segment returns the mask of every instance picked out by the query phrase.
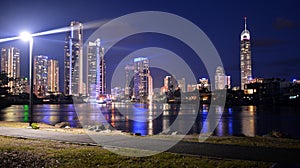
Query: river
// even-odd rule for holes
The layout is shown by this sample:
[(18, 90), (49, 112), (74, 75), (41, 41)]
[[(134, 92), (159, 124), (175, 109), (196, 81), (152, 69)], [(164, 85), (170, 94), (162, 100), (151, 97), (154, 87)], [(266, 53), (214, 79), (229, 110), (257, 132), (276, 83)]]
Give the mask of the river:
[[(181, 107), (182, 110), (178, 111), (172, 109), (166, 110), (163, 104), (150, 106), (140, 105), (129, 106), (121, 103), (114, 103), (110, 105), (93, 104), (93, 110), (84, 108), (85, 110), (71, 104), (49, 104), (35, 105), (33, 113), (35, 122), (41, 122), (53, 125), (62, 121), (70, 122), (71, 127), (79, 127), (83, 125), (95, 125), (105, 121), (112, 125), (116, 129), (128, 132), (139, 133), (143, 135), (151, 135), (158, 134), (167, 129), (179, 118), (176, 124), (171, 131), (176, 131), (180, 132), (180, 128), (192, 122), (191, 128), (188, 134), (200, 133), (204, 122), (208, 114), (209, 106), (203, 104), (198, 113), (191, 109)], [(225, 107), (222, 116), (218, 120), (218, 124), (213, 135), (220, 136), (243, 134), (247, 136), (263, 135), (275, 130), (286, 133), (292, 137), (300, 139), (300, 111), (300, 107), (267, 107), (245, 106), (237, 106), (233, 107)], [(28, 105), (14, 105), (0, 110), (0, 121), (6, 121), (29, 122), (29, 110)], [(177, 116), (182, 116), (181, 118)]]

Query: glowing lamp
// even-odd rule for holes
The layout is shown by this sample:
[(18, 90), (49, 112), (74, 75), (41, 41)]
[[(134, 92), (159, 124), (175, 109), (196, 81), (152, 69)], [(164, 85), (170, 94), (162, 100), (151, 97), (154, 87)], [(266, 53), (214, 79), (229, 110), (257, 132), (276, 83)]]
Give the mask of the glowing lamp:
[(22, 32), (19, 37), (21, 38), (19, 39), (22, 39), (24, 41), (30, 41), (32, 39), (32, 35), (30, 33), (26, 32)]

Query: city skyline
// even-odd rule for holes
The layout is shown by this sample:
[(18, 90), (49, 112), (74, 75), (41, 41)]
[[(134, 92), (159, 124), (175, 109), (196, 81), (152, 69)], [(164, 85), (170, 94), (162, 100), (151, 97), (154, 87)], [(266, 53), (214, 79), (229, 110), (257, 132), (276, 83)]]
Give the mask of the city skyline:
[(34, 67), (33, 76), (33, 90), (36, 96), (42, 98), (46, 96), (50, 92), (54, 93), (58, 93), (59, 91), (59, 80), (58, 82), (59, 76), (59, 72), (58, 61), (53, 59), (49, 59), (49, 57), (44, 55), (37, 55), (39, 56), (34, 56), (34, 62), (33, 64), (35, 68)]
[[(6, 16), (0, 19), (4, 25), (0, 30), (1, 37), (7, 37), (14, 36), (25, 29), (31, 32), (37, 32), (67, 26), (71, 20), (77, 20), (83, 23), (98, 20), (109, 20), (128, 13), (144, 10), (160, 10), (173, 13), (186, 18), (194, 23), (206, 33), (216, 47), (223, 61), (226, 74), (231, 76), (232, 82), (232, 86), (240, 86), (239, 55), (239, 38), (244, 16), (249, 18), (249, 28), (253, 34), (251, 38), (252, 43), (253, 77), (274, 77), (285, 78), (290, 81), (294, 78), (299, 79), (298, 67), (297, 63), (299, 52), (297, 49), (296, 40), (299, 36), (299, 22), (297, 16), (296, 1), (280, 1), (269, 3), (259, 3), (258, 1), (237, 3), (230, 2), (226, 5), (222, 2), (214, 4), (208, 2), (203, 4), (202, 7), (195, 5), (194, 2), (189, 3), (179, 2), (176, 4), (169, 2), (143, 4), (138, 2), (133, 3), (117, 2), (119, 3), (108, 2), (104, 3), (103, 12), (97, 12), (92, 10), (97, 6), (98, 2), (81, 4), (82, 2), (78, 5), (55, 1), (51, 2), (44, 2), (32, 1), (25, 4), (21, 1), (14, 1), (14, 5), (19, 11), (24, 13), (24, 15), (17, 15), (11, 12), (12, 8), (11, 4), (6, 2), (1, 2), (2, 10), (1, 16)], [(148, 38), (147, 35), (128, 39), (120, 43), (120, 48), (123, 47), (128, 50), (111, 51), (107, 56), (107, 68), (109, 72), (113, 70), (118, 60), (111, 55), (116, 55), (120, 58), (133, 49), (150, 45), (160, 45), (173, 49), (195, 68), (197, 78), (208, 77), (204, 67), (193, 65), (192, 58), (192, 52), (183, 47), (182, 51), (173, 48), (167, 43), (171, 40), (164, 37), (159, 37), (161, 42), (153, 42), (156, 36)], [(52, 56), (59, 61), (60, 67), (63, 70), (63, 45), (65, 38), (65, 33), (42, 37), (36, 37), (33, 50), (34, 55), (47, 55)], [(1, 43), (1, 48), (8, 46), (15, 46), (21, 50), (21, 60), (24, 64), (21, 71), (21, 76), (28, 76), (28, 68), (25, 66), (28, 59), (27, 45), (22, 42)], [(94, 30), (85, 30), (84, 42)], [(43, 5), (56, 10), (44, 10), (37, 15), (36, 12), (42, 10)], [(74, 13), (70, 11), (73, 7), (83, 12)], [(172, 40), (170, 44), (180, 45)], [(68, 5), (71, 5), (69, 9), (63, 8)], [(63, 75), (61, 71), (60, 77), (61, 82)], [(136, 44), (144, 41), (144, 45)], [(209, 12), (206, 8), (212, 9)], [(113, 9), (123, 9), (118, 11)], [(93, 12), (84, 12), (88, 10)], [(179, 5), (182, 9), (178, 9)], [(274, 8), (278, 10), (270, 10)]]

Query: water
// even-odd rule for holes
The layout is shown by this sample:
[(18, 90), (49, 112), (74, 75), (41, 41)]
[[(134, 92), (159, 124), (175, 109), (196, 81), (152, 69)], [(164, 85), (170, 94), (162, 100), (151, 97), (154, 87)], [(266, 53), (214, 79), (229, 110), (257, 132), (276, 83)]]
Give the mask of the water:
[[(208, 106), (203, 105), (198, 113), (188, 106), (181, 107), (179, 111), (177, 106), (170, 109), (172, 110), (161, 110), (165, 108), (163, 104), (154, 104), (151, 106), (135, 104), (134, 106), (120, 103), (114, 103), (111, 105), (103, 105), (93, 104), (93, 108), (89, 108), (78, 106), (74, 107), (72, 104), (54, 105), (47, 104), (34, 106), (34, 122), (41, 122), (54, 125), (54, 124), (65, 121), (70, 123), (72, 127), (78, 127), (84, 125), (95, 125), (106, 122), (110, 123), (114, 127), (119, 130), (147, 135), (159, 134), (164, 130), (168, 130), (169, 126), (172, 125), (172, 131), (184, 132), (185, 127), (192, 123), (191, 128), (188, 132), (189, 134), (200, 133), (204, 121), (208, 114)], [(300, 139), (300, 112), (300, 107), (267, 107), (245, 106), (239, 106), (237, 107), (226, 107), (214, 133), (216, 136), (222, 136), (240, 134), (244, 134), (248, 136), (263, 135), (269, 133), (274, 130), (283, 132), (289, 134), (291, 137)], [(9, 121), (28, 122), (29, 116), (28, 105), (14, 105), (0, 110), (0, 121)]]

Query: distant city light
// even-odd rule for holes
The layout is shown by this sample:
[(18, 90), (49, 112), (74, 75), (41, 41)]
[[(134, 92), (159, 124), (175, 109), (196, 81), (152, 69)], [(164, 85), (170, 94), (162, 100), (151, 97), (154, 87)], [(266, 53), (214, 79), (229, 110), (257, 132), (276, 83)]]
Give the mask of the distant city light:
[(134, 58), (134, 62), (137, 62), (147, 60), (147, 58), (143, 57), (137, 57), (139, 58)]

